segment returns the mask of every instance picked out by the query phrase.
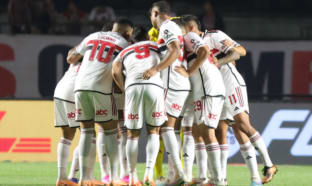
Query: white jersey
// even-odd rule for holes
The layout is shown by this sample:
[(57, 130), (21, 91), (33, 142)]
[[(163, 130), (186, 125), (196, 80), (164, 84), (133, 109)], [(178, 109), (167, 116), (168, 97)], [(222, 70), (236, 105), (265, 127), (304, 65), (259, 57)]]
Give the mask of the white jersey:
[[(202, 66), (191, 76), (192, 87), (193, 89), (193, 94), (194, 98), (200, 98), (204, 96), (217, 97), (224, 97), (225, 91), (224, 84), (220, 72), (210, 59), (206, 59)], [(205, 46), (206, 44), (200, 37), (200, 36), (193, 32), (190, 32), (184, 36), (185, 48), (185, 49), (188, 53), (188, 57), (189, 65), (190, 66), (194, 63), (196, 56), (197, 50), (201, 47)]]
[(56, 98), (71, 102), (73, 102), (75, 101), (74, 96), (74, 89), (76, 77), (80, 68), (81, 63), (79, 63), (75, 65), (73, 64), (71, 64), (68, 69), (65, 73), (61, 80), (59, 81), (55, 89), (54, 96)]
[(160, 60), (157, 44), (151, 41), (143, 41), (132, 45), (123, 50), (118, 56), (115, 60), (115, 62), (122, 62), (126, 78), (125, 83), (125, 88), (126, 88), (132, 85), (139, 84), (153, 84), (159, 86), (163, 88), (163, 83), (159, 73), (156, 73), (154, 76), (147, 80), (142, 79), (144, 72), (149, 69), (159, 64)]
[[(211, 51), (212, 55), (217, 56), (221, 53), (222, 53), (226, 54), (231, 48), (241, 45), (240, 44), (233, 40), (227, 35), (223, 32), (218, 30), (215, 30), (211, 31), (206, 31), (204, 35), (203, 36), (204, 41), (208, 44), (209, 48)], [(244, 79), (238, 71), (233, 63), (228, 63), (228, 64), (221, 66), (220, 70), (224, 80), (225, 85), (226, 84), (232, 84), (234, 79), (241, 86), (246, 86)], [(224, 44), (226, 43), (230, 44), (229, 46)]]
[(79, 74), (78, 74), (75, 86), (75, 91), (83, 90), (87, 90), (97, 92), (104, 94), (112, 94), (112, 83), (113, 79), (111, 74), (112, 62), (122, 49), (128, 46), (128, 42), (117, 32), (96, 32), (86, 37), (76, 48), (76, 52), (84, 56), (83, 59)]
[[(183, 39), (182, 32), (178, 25), (170, 20), (166, 20), (160, 27), (159, 32), (158, 42), (159, 46), (159, 50), (161, 53), (161, 57), (164, 58), (167, 54), (168, 50), (167, 48), (168, 44), (172, 42), (173, 41), (177, 41), (180, 43), (181, 51), (181, 57), (175, 61), (166, 69), (161, 72), (164, 83), (165, 88), (167, 88), (173, 90), (184, 90), (189, 91), (190, 89), (190, 82), (188, 78), (186, 78), (173, 69), (177, 66), (181, 66), (183, 63)], [(184, 65), (186, 66), (185, 62)]]

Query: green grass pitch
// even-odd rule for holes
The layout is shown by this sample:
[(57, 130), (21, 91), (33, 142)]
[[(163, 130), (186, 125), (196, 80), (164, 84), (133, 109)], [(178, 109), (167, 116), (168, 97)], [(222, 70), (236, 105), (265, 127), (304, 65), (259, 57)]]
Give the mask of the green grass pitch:
[[(17, 185), (15, 186), (29, 185), (39, 185), (46, 186), (55, 185), (56, 178), (57, 174), (57, 163), (46, 163), (42, 162), (34, 163), (22, 163), (0, 162), (0, 185), (2, 186), (6, 185), (10, 186)], [(312, 166), (301, 166), (279, 165), (279, 171), (272, 183), (266, 184), (268, 186), (312, 186)], [(246, 166), (242, 166), (228, 165), (228, 178), (229, 186), (249, 186), (249, 173)], [(144, 164), (138, 164), (138, 173), (141, 180), (144, 173)], [(100, 176), (99, 164), (96, 164), (95, 175), (98, 180)], [(196, 167), (194, 167), (194, 176), (197, 172)], [(168, 166), (164, 165), (165, 174)]]

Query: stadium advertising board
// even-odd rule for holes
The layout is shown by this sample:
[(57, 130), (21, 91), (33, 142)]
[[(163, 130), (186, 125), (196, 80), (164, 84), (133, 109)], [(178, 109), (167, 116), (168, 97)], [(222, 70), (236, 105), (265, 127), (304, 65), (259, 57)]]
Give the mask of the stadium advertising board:
[[(68, 50), (73, 46), (78, 44), (83, 38), (75, 36), (44, 36), (22, 35), (12, 36), (4, 35), (0, 35), (0, 97), (8, 97), (13, 96), (19, 98), (27, 97), (28, 98), (52, 97), (57, 82), (66, 70), (68, 66), (65, 61)], [(247, 48), (247, 56), (243, 58), (237, 63), (239, 70), (245, 78), (248, 86), (248, 90), (250, 94), (310, 94), (310, 83), (312, 79), (312, 74), (310, 70), (310, 62), (312, 59), (312, 41), (294, 41), (272, 42), (245, 41), (240, 43)]]
[[(53, 127), (53, 101), (10, 101), (0, 100), (0, 161), (8, 160), (15, 161), (56, 161), (56, 153), (57, 145), (60, 135), (60, 130)], [(250, 106), (252, 123), (261, 133), (268, 148), (271, 156), (275, 163), (282, 164), (312, 164), (312, 106), (308, 103), (251, 103)], [(230, 145), (230, 157), (229, 162), (234, 163), (244, 163), (239, 151), (239, 146), (232, 132), (228, 132), (228, 138)], [(140, 147), (139, 157), (139, 161), (145, 161), (145, 149)], [(145, 129), (143, 131), (140, 142), (141, 147), (145, 147), (146, 139)], [(76, 137), (72, 146), (72, 152), (77, 143), (79, 136)]]

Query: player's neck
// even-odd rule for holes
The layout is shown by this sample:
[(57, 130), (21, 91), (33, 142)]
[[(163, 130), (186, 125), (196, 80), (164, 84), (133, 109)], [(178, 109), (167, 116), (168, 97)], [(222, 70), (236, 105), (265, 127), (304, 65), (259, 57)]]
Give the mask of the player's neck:
[(159, 17), (159, 27), (166, 21), (170, 19), (170, 17), (166, 15), (163, 15)]

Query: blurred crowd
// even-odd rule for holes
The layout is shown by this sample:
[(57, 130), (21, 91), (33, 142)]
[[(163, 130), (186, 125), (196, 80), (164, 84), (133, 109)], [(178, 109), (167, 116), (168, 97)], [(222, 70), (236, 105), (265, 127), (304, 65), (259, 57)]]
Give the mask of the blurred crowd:
[[(114, 8), (110, 5), (112, 1), (104, 0), (46, 0), (9, 0), (7, 3), (7, 17), (9, 25), (9, 33), (14, 34), (24, 33), (31, 34), (59, 34), (78, 35), (82, 33), (86, 33), (101, 29), (102, 23), (110, 23), (116, 20), (117, 16)], [(199, 16), (204, 29), (219, 29), (224, 30), (224, 23), (222, 18), (214, 6), (213, 1), (207, 0), (203, 2), (202, 9)], [(181, 2), (172, 0), (168, 0), (172, 7)], [(137, 11), (141, 14), (142, 10), (130, 9), (134, 12)], [(172, 16), (177, 16), (176, 12), (172, 12)], [(128, 2), (134, 4), (137, 1), (132, 1)], [(124, 1), (120, 1), (120, 3), (124, 3)], [(118, 15), (121, 16), (128, 16), (126, 15)], [(144, 10), (145, 12), (149, 10)]]

